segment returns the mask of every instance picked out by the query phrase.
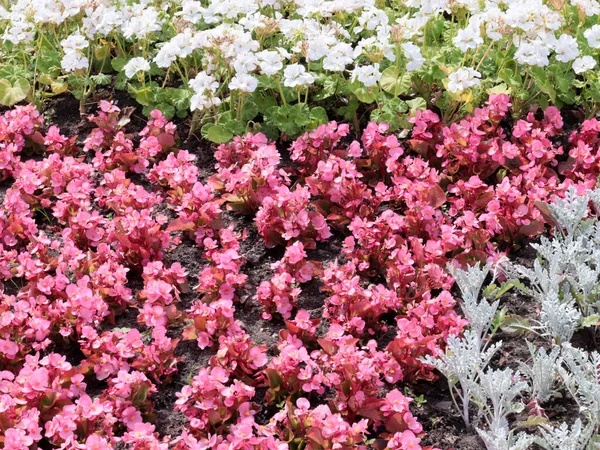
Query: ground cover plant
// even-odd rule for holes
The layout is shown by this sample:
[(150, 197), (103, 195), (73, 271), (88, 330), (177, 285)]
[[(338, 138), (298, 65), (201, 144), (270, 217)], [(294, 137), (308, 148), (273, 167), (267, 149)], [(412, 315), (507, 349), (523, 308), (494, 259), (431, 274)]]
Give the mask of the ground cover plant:
[[(428, 435), (436, 423), (422, 411), (428, 400), (413, 390), (446, 375), (468, 431), (488, 448), (558, 448), (565, 442), (593, 445), (596, 426), (595, 382), (585, 374), (595, 370), (594, 355), (568, 343), (578, 328), (595, 329), (595, 243), (593, 221), (585, 221), (589, 197), (578, 197), (596, 186), (599, 173), (597, 119), (590, 119), (567, 133), (560, 111), (552, 106), (513, 120), (510, 97), (492, 93), (484, 105), (457, 123), (446, 123), (435, 111), (418, 111), (410, 120), (414, 128), (404, 139), (389, 131), (389, 125), (371, 122), (354, 141), (348, 124), (329, 122), (281, 147), (261, 133), (238, 136), (214, 151), (214, 171), (196, 162), (202, 156), (181, 148), (177, 127), (156, 109), (138, 132), (131, 132), (131, 113), (106, 100), (88, 118), (88, 130), (81, 136), (66, 136), (33, 106), (17, 106), (0, 116), (0, 142), (3, 179), (1, 258), (2, 293), (0, 445), (4, 448), (128, 448), (441, 449), (445, 442)], [(571, 276), (562, 268), (555, 288), (542, 279), (543, 293), (556, 289), (556, 296), (543, 296), (538, 326), (505, 311), (503, 296), (513, 285), (537, 295), (535, 280), (520, 285), (515, 279), (534, 276), (528, 269), (506, 263), (505, 254), (518, 243), (524, 244), (558, 223), (567, 237), (553, 245), (543, 238), (538, 249), (561, 248), (573, 252)], [(493, 357), (502, 346), (489, 335), (530, 329), (562, 349), (531, 347), (534, 362), (516, 372)], [(569, 424), (552, 415), (555, 392), (571, 395), (582, 406)], [(549, 314), (565, 309), (557, 332)], [(479, 299), (491, 266), (496, 276)], [(514, 414), (525, 415), (517, 425)]]

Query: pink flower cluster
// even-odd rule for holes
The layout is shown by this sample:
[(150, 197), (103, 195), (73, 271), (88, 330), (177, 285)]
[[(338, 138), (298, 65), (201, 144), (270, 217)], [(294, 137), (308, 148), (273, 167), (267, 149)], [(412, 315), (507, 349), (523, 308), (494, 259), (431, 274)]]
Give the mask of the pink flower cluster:
[(257, 290), (257, 299), (260, 304), (264, 306), (265, 310), (263, 314), (263, 318), (268, 319), (272, 318), (272, 312), (276, 312), (286, 319), (290, 318), (297, 299), (301, 291), (299, 284), (308, 282), (317, 274), (321, 272), (320, 264), (314, 261), (306, 261), (307, 254), (302, 243), (298, 241), (287, 247), (283, 259), (273, 264), (271, 268), (274, 272), (273, 276), (270, 280), (262, 282)]
[[(129, 118), (115, 105), (104, 101), (91, 121), (96, 125), (79, 148), (76, 137), (63, 137), (55, 126), (45, 130), (42, 116), (32, 107), (18, 107), (0, 116), (0, 177), (12, 180), (0, 204), (0, 448), (19, 450), (37, 447), (110, 449), (125, 446), (140, 450), (257, 449), (432, 449), (421, 444), (424, 433), (398, 383), (436, 377), (418, 358), (442, 350), (449, 335), (460, 333), (467, 322), (456, 314), (451, 290), (454, 281), (445, 269), (447, 262), (467, 263), (498, 258), (515, 240), (537, 235), (548, 225), (536, 204), (561, 195), (571, 184), (583, 189), (594, 185), (600, 172), (600, 123), (593, 118), (567, 137), (558, 111), (550, 106), (543, 114), (533, 111), (511, 125), (509, 97), (493, 94), (486, 105), (461, 121), (447, 126), (431, 111), (416, 112), (410, 139), (400, 140), (383, 124), (368, 124), (359, 140), (351, 141), (348, 126), (331, 122), (297, 139), (290, 147), (290, 159), (262, 134), (239, 137), (217, 150), (215, 173), (203, 183), (193, 153), (178, 149), (175, 127), (156, 111), (137, 137), (124, 129)], [(183, 381), (175, 406), (187, 421), (176, 437), (156, 428), (154, 399), (174, 380)], [(266, 247), (283, 247), (261, 283), (251, 287), (246, 238), (255, 233)], [(242, 301), (261, 309), (263, 325), (280, 327), (274, 346), (257, 339), (239, 314)], [(190, 374), (179, 374), (183, 341), (189, 341), (207, 356), (207, 364)], [(174, 261), (175, 250), (193, 248), (197, 265), (192, 269)], [(342, 247), (338, 260), (323, 258), (318, 249), (329, 239)], [(321, 303), (310, 309), (300, 302), (309, 289), (320, 292)], [(236, 211), (251, 216), (234, 219)]]

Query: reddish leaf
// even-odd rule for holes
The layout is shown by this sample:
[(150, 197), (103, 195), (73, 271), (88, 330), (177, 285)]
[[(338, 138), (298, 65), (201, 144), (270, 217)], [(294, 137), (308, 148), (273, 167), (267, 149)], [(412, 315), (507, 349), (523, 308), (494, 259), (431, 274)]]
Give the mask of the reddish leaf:
[(429, 193), (429, 204), (434, 208), (438, 208), (446, 202), (446, 195), (444, 191), (440, 186), (436, 184)]

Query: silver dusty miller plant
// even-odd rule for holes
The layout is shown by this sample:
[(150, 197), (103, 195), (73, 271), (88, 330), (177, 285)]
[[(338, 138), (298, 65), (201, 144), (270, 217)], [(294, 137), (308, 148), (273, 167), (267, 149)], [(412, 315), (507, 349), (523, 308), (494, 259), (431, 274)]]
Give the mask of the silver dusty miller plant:
[(487, 263), (484, 267), (474, 266), (464, 270), (449, 265), (448, 269), (455, 279), (461, 292), (463, 300), (461, 304), (465, 317), (469, 320), (471, 328), (464, 333), (463, 337), (449, 336), (446, 352), (434, 357), (429, 355), (421, 361), (433, 366), (447, 378), (450, 391), (454, 404), (459, 411), (466, 426), (471, 429), (471, 420), (469, 410), (471, 403), (480, 404), (485, 403), (485, 393), (479, 383), (480, 376), (502, 343), (491, 344), (485, 338), (492, 324), (498, 308), (498, 301), (491, 304), (485, 299), (479, 300), (479, 295), (485, 279), (489, 273), (491, 265)]
[(531, 357), (531, 363), (528, 365), (520, 362), (520, 367), (523, 372), (531, 381), (531, 396), (538, 402), (544, 402), (548, 400), (554, 392), (554, 387), (556, 383), (559, 353), (560, 355), (560, 347), (554, 346), (550, 352), (543, 348), (537, 348), (532, 344), (528, 342), (528, 346)]
[[(464, 270), (449, 265), (448, 270), (454, 276), (462, 296), (461, 307), (471, 326), (462, 337), (450, 336), (445, 353), (423, 359), (447, 377), (453, 400), (468, 428), (474, 427), (488, 450), (525, 450), (535, 443), (547, 450), (600, 450), (600, 438), (596, 433), (600, 424), (600, 353), (589, 353), (575, 348), (568, 343), (578, 327), (600, 323), (600, 227), (597, 218), (589, 218), (589, 203), (594, 202), (596, 211), (600, 212), (600, 189), (580, 195), (570, 188), (564, 199), (548, 206), (546, 213), (554, 219), (557, 228), (553, 238), (542, 237), (539, 244), (532, 244), (538, 255), (531, 268), (520, 265), (501, 262), (502, 269), (509, 277), (528, 281), (527, 286), (521, 283), (511, 282), (535, 298), (540, 304), (539, 326), (533, 328), (552, 338), (552, 349), (537, 348), (528, 342), (531, 359), (528, 364), (521, 363), (518, 373), (510, 369), (492, 369), (487, 366), (501, 343), (491, 344), (490, 334), (498, 325), (499, 300), (491, 302), (479, 295), (493, 265), (474, 266)], [(509, 415), (524, 410), (521, 398), (528, 398), (531, 405), (546, 403), (561, 386), (559, 379), (579, 405), (581, 416), (573, 424), (542, 425), (537, 435), (518, 432), (510, 427)], [(476, 419), (470, 417), (469, 407), (477, 407)]]
[(584, 425), (581, 419), (577, 419), (570, 428), (565, 422), (556, 427), (546, 424), (542, 425), (540, 431), (543, 438), (537, 439), (534, 441), (547, 450), (594, 450), (600, 448), (595, 442), (591, 441), (592, 436), (595, 428), (590, 424)]
[(533, 269), (515, 264), (503, 264), (503, 270), (511, 277), (529, 280), (530, 287), (523, 289), (540, 303), (540, 327), (544, 335), (552, 337), (556, 343), (569, 342), (575, 332), (580, 326), (596, 322), (600, 306), (600, 227), (597, 218), (589, 218), (589, 202), (593, 202), (597, 211), (600, 211), (600, 190), (591, 191), (579, 196), (573, 187), (566, 192), (565, 198), (547, 205), (550, 214), (556, 225), (555, 236), (551, 239), (542, 236), (539, 244), (530, 244), (537, 251), (538, 257), (534, 262)]
[[(479, 337), (482, 344), (485, 342), (484, 338), (490, 328), (498, 310), (499, 300), (490, 303), (484, 298), (478, 300), (485, 280), (492, 268), (492, 264), (489, 263), (482, 267), (479, 265), (469, 266), (466, 271), (456, 267), (451, 264), (447, 264), (447, 269), (454, 278), (461, 292), (462, 301), (461, 306), (463, 313), (469, 322), (470, 329)], [(495, 281), (496, 275), (494, 268), (493, 278)]]
[(503, 427), (499, 429), (486, 431), (479, 429), (476, 430), (484, 443), (487, 450), (527, 450), (535, 441), (535, 437), (525, 434), (527, 433), (521, 432), (516, 434), (507, 427)]
[(428, 356), (421, 361), (436, 368), (447, 378), (448, 384), (453, 401), (465, 424), (468, 428), (472, 427), (469, 409), (471, 403), (480, 404), (485, 402), (483, 390), (479, 384), (479, 377), (499, 347), (501, 343), (491, 344), (487, 350), (482, 350), (482, 345), (479, 336), (471, 330), (466, 330), (462, 338), (450, 336), (447, 343), (446, 352), (441, 354), (436, 357)]
[(594, 351), (590, 353), (574, 347), (567, 343), (562, 345), (561, 359), (560, 357), (561, 364), (558, 371), (564, 384), (578, 404), (582, 413), (586, 416), (595, 430), (600, 423), (600, 354)]
[[(508, 368), (501, 370), (487, 368), (491, 359), (500, 346), (500, 342), (492, 344), (489, 335), (498, 311), (499, 299), (491, 303), (485, 298), (480, 298), (480, 293), (486, 278), (492, 268), (491, 263), (484, 266), (471, 266), (466, 271), (449, 265), (448, 269), (455, 279), (461, 292), (461, 307), (465, 316), (470, 321), (470, 329), (465, 332), (462, 338), (451, 336), (448, 341), (446, 352), (435, 357), (428, 356), (423, 361), (433, 366), (446, 376), (453, 400), (467, 427), (471, 428), (483, 418), (488, 430), (475, 428), (489, 450), (526, 450), (531, 444), (534, 438), (522, 433), (516, 434), (510, 430), (508, 418), (509, 414), (521, 411), (525, 407), (516, 399), (528, 390), (528, 384), (519, 373)], [(477, 417), (474, 422), (470, 416), (469, 406), (477, 407)], [(492, 282), (497, 277), (494, 270)]]
[(477, 431), (485, 443), (488, 450), (514, 450), (527, 447), (532, 443), (532, 439), (523, 433), (515, 435), (510, 431), (507, 415), (520, 412), (524, 409), (524, 405), (520, 402), (515, 401), (524, 391), (528, 390), (528, 383), (523, 380), (519, 372), (514, 372), (509, 368), (501, 370), (489, 369), (480, 376), (480, 384), (485, 402), (480, 406), (489, 429), (485, 431), (478, 428)]

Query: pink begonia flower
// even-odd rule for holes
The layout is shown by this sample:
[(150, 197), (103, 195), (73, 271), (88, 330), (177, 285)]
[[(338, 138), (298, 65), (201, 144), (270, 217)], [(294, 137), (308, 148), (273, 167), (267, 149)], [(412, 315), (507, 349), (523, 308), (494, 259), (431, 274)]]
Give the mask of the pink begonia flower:
[(77, 448), (88, 450), (108, 450), (113, 448), (106, 440), (105, 438), (97, 434), (92, 434), (86, 438), (85, 444), (80, 444)]
[(310, 408), (310, 404), (308, 400), (305, 398), (301, 397), (296, 400), (296, 405), (300, 411), (308, 411)]
[(26, 450), (32, 445), (34, 441), (24, 430), (15, 428), (8, 428), (5, 432), (4, 449), (9, 450)]
[(142, 418), (141, 414), (138, 409), (132, 406), (123, 410), (122, 415), (122, 419), (123, 423), (127, 426), (128, 430), (133, 430), (136, 424), (142, 422)]
[(4, 354), (8, 359), (14, 359), (19, 350), (19, 346), (15, 343), (9, 340), (0, 339), (0, 354)]
[(45, 368), (39, 368), (34, 371), (28, 378), (26, 384), (32, 389), (39, 392), (42, 392), (46, 390), (48, 386), (49, 378), (48, 370)]

